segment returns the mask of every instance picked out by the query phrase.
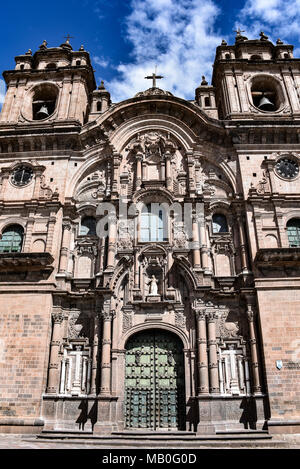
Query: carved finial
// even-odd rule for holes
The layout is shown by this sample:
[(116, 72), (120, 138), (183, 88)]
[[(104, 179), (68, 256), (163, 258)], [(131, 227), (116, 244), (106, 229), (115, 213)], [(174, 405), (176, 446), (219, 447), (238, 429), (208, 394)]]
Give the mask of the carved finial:
[(208, 84), (208, 82), (206, 80), (204, 75), (203, 74), (202, 79), (201, 86), (207, 86)]
[(101, 82), (98, 88), (100, 90), (105, 90), (105, 87), (104, 82), (102, 79)]
[(32, 53), (32, 50), (30, 49), (29, 48), (25, 55), (30, 55), (31, 57)]
[(279, 45), (283, 44), (283, 41), (282, 40), (278, 38), (276, 42), (277, 45)]
[(40, 50), (47, 49), (47, 41), (45, 40), (44, 39), (42, 43), (39, 47)]
[(60, 45), (60, 47), (63, 47), (61, 48), (72, 50), (72, 47), (70, 43), (70, 39), (73, 38), (73, 37), (68, 34), (68, 35), (64, 37), (66, 40), (65, 42)]
[(227, 41), (223, 39), (221, 43), (222, 46), (226, 46), (227, 45)]
[(79, 51), (84, 51), (85, 50), (83, 45), (81, 45), (79, 49)]
[(268, 36), (265, 35), (263, 31), (261, 31), (260, 34), (260, 39), (261, 41), (265, 41), (268, 40)]
[(245, 31), (240, 29), (239, 27), (236, 31), (235, 29), (236, 35), (235, 40), (236, 42), (240, 41), (244, 41), (249, 39), (245, 36), (242, 36), (241, 32), (245, 32)]

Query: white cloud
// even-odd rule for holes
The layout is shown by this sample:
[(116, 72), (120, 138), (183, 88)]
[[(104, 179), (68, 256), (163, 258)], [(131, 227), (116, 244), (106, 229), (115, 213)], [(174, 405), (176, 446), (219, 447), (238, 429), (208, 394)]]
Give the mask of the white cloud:
[(109, 61), (102, 56), (102, 57), (95, 56), (94, 55), (93, 60), (95, 63), (103, 68), (105, 68), (109, 65)]
[(6, 88), (4, 80), (0, 79), (0, 110), (1, 110), (4, 100), (5, 96)]
[(293, 42), (291, 39), (295, 40), (295, 38), (300, 39), (300, 0), (246, 0), (245, 4), (239, 15), (240, 23), (236, 22), (236, 25), (241, 27), (241, 29), (246, 29), (245, 35), (249, 37), (249, 38), (258, 37), (259, 32), (262, 30), (268, 34), (270, 39), (274, 41), (279, 37), (281, 39), (286, 42)]
[(124, 63), (118, 65), (119, 76), (106, 84), (112, 94), (113, 102), (133, 97), (135, 93), (151, 86), (151, 82), (146, 82), (144, 77), (154, 72), (157, 64), (157, 73), (163, 75), (164, 79), (156, 85), (171, 92), (177, 96), (188, 99), (194, 99), (194, 89), (200, 84), (203, 73), (210, 80), (216, 45), (220, 45), (222, 38), (214, 30), (214, 23), (220, 11), (214, 0), (131, 0), (131, 13), (126, 19), (126, 39), (132, 44), (132, 62)]

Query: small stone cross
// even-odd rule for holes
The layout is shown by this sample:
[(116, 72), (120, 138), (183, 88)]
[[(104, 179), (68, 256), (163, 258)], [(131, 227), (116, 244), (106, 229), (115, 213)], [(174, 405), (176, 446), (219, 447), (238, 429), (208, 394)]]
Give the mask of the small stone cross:
[(156, 79), (162, 79), (163, 77), (164, 76), (156, 75), (156, 73), (151, 74), (153, 75), (147, 76), (146, 75), (145, 79), (151, 79), (153, 80), (152, 87), (152, 88), (156, 88)]

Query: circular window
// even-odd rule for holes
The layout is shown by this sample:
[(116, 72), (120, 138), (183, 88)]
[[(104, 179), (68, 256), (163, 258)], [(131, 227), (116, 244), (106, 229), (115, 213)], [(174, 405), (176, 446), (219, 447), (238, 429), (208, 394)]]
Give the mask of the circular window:
[(23, 166), (18, 166), (14, 171), (12, 175), (12, 179), (11, 179), (13, 183), (14, 184), (18, 186), (24, 186), (28, 184), (32, 180), (33, 176), (33, 171), (31, 167), (29, 166), (21, 165)]
[(287, 179), (291, 179), (296, 177), (299, 173), (299, 167), (298, 163), (294, 160), (290, 158), (286, 157), (283, 157), (278, 160), (275, 166), (277, 174), (283, 178)]

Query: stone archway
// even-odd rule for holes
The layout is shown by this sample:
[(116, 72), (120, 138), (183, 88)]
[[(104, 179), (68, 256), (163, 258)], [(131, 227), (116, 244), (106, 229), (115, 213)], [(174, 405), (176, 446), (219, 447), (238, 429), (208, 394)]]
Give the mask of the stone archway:
[(183, 347), (182, 341), (174, 334), (168, 331), (160, 329), (151, 329), (145, 331), (141, 331), (130, 337), (126, 345), (125, 374), (125, 402), (124, 407), (126, 428), (157, 430), (176, 429), (185, 430), (185, 381)]

